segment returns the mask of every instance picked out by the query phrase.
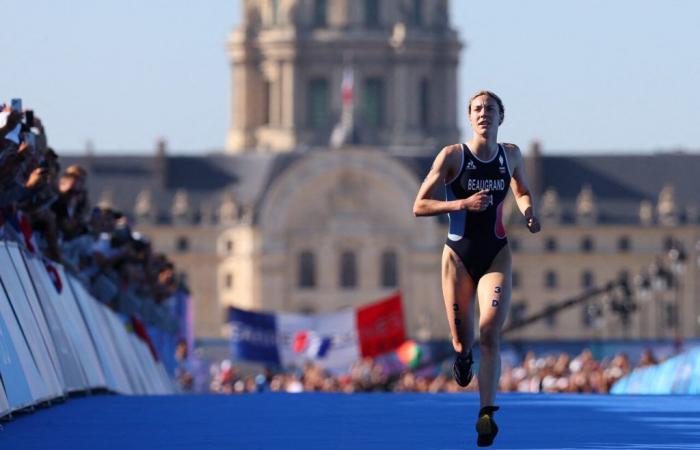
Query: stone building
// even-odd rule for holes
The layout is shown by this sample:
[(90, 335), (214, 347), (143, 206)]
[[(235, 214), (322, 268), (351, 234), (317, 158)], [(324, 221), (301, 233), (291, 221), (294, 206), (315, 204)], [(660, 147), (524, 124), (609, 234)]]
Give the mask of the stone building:
[[(445, 217), (415, 219), (411, 211), (417, 189), (441, 145), (459, 141), (456, 71), (461, 44), (447, 17), (447, 0), (245, 0), (243, 22), (231, 34), (227, 47), (232, 69), (232, 120), (223, 153), (204, 156), (171, 156), (162, 142), (153, 156), (89, 156), (64, 159), (87, 166), (93, 202), (110, 203), (132, 217), (138, 229), (151, 238), (156, 248), (169, 254), (187, 276), (195, 298), (196, 334), (200, 337), (223, 337), (224, 309), (230, 305), (248, 309), (299, 312), (326, 312), (361, 305), (401, 290), (409, 335), (437, 339), (448, 337), (440, 286), (440, 257), (447, 230)], [(544, 232), (531, 237), (511, 205), (508, 232), (514, 246), (515, 283), (513, 309), (515, 318), (534, 313), (627, 271), (631, 279), (670, 247), (684, 246), (687, 257), (681, 283), (670, 289), (649, 290), (655, 299), (639, 302), (641, 309), (624, 328), (601, 300), (568, 310), (512, 334), (524, 338), (644, 337), (697, 334), (700, 305), (696, 283), (700, 216), (695, 192), (700, 192), (700, 155), (673, 154), (617, 156), (544, 156), (536, 147), (528, 153), (528, 172), (544, 222)], [(351, 130), (339, 144), (329, 145), (332, 133), (350, 116)], [(351, 71), (351, 101), (341, 99), (341, 86)], [(675, 316), (669, 313), (668, 304), (676, 305)], [(679, 317), (678, 325), (666, 319)]]

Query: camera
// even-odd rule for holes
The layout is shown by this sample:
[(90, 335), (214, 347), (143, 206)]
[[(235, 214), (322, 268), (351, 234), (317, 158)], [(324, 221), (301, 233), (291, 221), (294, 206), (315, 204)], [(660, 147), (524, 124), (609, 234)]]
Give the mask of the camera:
[(13, 98), (11, 101), (11, 110), (16, 111), (21, 113), (22, 111), (22, 100), (19, 98)]
[(32, 110), (27, 110), (25, 113), (25, 117), (26, 129), (29, 130), (34, 124), (34, 111)]

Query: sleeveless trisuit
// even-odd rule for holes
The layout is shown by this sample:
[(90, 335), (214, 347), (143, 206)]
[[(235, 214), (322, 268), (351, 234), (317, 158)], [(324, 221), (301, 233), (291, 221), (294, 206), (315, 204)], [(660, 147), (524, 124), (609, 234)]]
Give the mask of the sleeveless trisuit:
[(486, 272), (499, 252), (507, 243), (505, 231), (502, 221), (503, 203), (510, 185), (511, 175), (504, 149), (499, 143), (497, 152), (491, 160), (483, 161), (475, 157), (465, 144), (462, 144), (462, 165), (456, 177), (446, 183), (446, 200), (464, 199), (484, 189), (489, 189), (490, 201), (485, 211), (476, 212), (464, 210), (448, 213), (449, 221), (449, 231), (446, 244), (458, 255), (475, 284)]

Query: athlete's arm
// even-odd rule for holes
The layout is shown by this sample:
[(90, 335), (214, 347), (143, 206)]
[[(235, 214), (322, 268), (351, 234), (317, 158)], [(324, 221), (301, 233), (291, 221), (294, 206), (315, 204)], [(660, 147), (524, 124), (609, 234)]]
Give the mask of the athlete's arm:
[(540, 231), (540, 223), (536, 216), (531, 195), (526, 178), (524, 167), (524, 161), (520, 150), (515, 144), (503, 144), (507, 153), (508, 161), (512, 169), (511, 185), (511, 189), (519, 209), (526, 219), (527, 226), (531, 233), (536, 233)]
[(456, 175), (461, 163), (461, 145), (455, 144), (442, 149), (436, 157), (430, 170), (420, 187), (412, 209), (415, 216), (431, 216), (466, 209), (477, 211), (483, 211), (488, 205), (488, 191), (482, 191), (467, 198), (449, 201), (433, 199), (434, 194), (438, 186)]

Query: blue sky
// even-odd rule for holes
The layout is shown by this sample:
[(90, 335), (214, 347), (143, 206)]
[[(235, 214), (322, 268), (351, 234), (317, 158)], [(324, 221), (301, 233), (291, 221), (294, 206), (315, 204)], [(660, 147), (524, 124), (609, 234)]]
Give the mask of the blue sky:
[[(697, 46), (700, 41), (700, 2), (689, 0), (505, 0), (481, 2), (451, 0), (451, 21), (465, 43), (459, 77), (460, 98), (485, 87), (501, 94), (506, 106), (506, 119), (499, 138), (527, 147), (533, 139), (541, 140), (545, 153), (647, 153), (682, 149), (697, 152), (700, 147), (700, 128), (695, 110), (700, 104), (700, 59)], [(152, 153), (157, 137), (167, 137), (172, 153), (204, 153), (222, 149), (229, 120), (230, 75), (224, 46), (228, 33), (240, 21), (240, 0), (153, 0), (139, 1), (132, 0), (0, 1), (4, 42), (0, 70), (0, 101), (19, 96), (45, 121), (52, 145), (62, 153), (83, 152), (87, 140), (93, 141), (96, 153)], [(469, 132), (464, 111), (460, 111), (463, 134)]]

